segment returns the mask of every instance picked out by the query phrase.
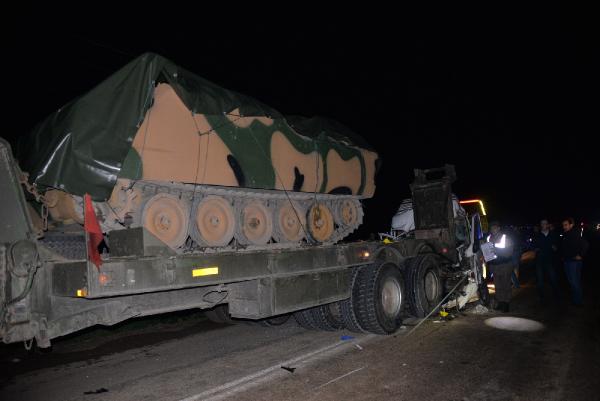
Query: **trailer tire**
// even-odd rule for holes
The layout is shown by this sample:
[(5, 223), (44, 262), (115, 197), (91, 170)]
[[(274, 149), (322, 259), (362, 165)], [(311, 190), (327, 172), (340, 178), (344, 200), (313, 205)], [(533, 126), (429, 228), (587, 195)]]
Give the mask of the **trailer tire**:
[(383, 262), (379, 261), (361, 270), (358, 275), (353, 290), (354, 309), (360, 326), (365, 330), (372, 333), (385, 335), (394, 333), (400, 327), (404, 307), (405, 289), (403, 273), (397, 265), (391, 262)]
[(235, 324), (235, 322), (230, 315), (228, 311), (228, 304), (222, 304), (214, 307), (210, 309), (204, 310), (205, 316), (211, 321), (215, 323), (228, 324)]
[(313, 324), (319, 329), (326, 331), (336, 331), (341, 330), (344, 326), (341, 316), (340, 304), (337, 302), (323, 305), (310, 309)]
[(339, 301), (339, 306), (341, 314), (342, 323), (345, 328), (350, 331), (360, 333), (364, 333), (369, 332), (362, 328), (358, 320), (357, 316), (355, 312), (354, 303), (354, 290), (359, 273), (361, 271), (369, 266), (363, 266), (354, 269), (351, 280), (350, 286), (351, 292), (351, 296), (345, 300)]
[(285, 314), (283, 315), (275, 316), (268, 318), (259, 320), (258, 322), (261, 326), (268, 327), (280, 326), (286, 323), (289, 319), (290, 315), (289, 314)]
[(301, 311), (294, 312), (294, 318), (299, 325), (304, 328), (310, 330), (317, 330), (318, 328), (313, 319), (313, 317), (310, 309), (300, 310)]
[(436, 256), (432, 254), (419, 255), (409, 260), (408, 265), (408, 301), (411, 314), (417, 317), (422, 318), (429, 314), (439, 303), (442, 299), (443, 295), (443, 285), (439, 268)]

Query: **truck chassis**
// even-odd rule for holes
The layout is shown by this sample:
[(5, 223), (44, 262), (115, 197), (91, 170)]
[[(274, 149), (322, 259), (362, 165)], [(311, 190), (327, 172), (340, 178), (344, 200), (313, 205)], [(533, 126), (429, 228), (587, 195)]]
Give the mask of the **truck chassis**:
[(108, 234), (110, 253), (103, 255), (103, 263), (99, 268), (89, 260), (86, 235), (82, 232), (47, 232), (42, 239), (33, 227), (20, 177), (20, 172), (7, 143), (3, 139), (0, 143), (0, 216), (2, 227), (0, 237), (0, 337), (4, 343), (35, 340), (38, 347), (49, 347), (52, 339), (95, 325), (113, 325), (130, 318), (193, 308), (208, 309), (221, 308), (223, 317), (263, 320), (293, 313), (300, 324), (306, 328), (332, 330), (345, 327), (351, 330), (388, 334), (394, 332), (408, 314), (423, 317), (437, 307), (450, 288), (463, 281), (451, 299), (467, 296), (467, 286), (482, 286), (480, 259), (475, 249), (479, 239), (473, 236), (473, 220), (462, 222), (469, 225), (470, 236), (457, 246), (450, 194), (453, 171), (447, 167), (441, 179), (427, 179), (426, 171), (416, 170), (416, 179), (412, 187), (417, 229), (413, 237), (385, 244), (378, 241), (362, 241), (332, 245), (309, 245), (291, 249), (255, 250), (241, 248), (224, 252), (176, 254), (142, 227), (113, 231)]

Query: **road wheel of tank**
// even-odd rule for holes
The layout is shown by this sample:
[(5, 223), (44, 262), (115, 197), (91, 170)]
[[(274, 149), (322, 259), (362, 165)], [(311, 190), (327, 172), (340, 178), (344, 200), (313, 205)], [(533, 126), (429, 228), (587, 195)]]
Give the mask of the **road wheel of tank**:
[(408, 262), (408, 280), (409, 294), (408, 298), (410, 311), (414, 316), (422, 318), (429, 314), (439, 303), (442, 299), (443, 295), (443, 285), (437, 259), (435, 255), (429, 254), (427, 255), (420, 255), (413, 258)]
[(362, 221), (362, 209), (359, 201), (352, 199), (344, 199), (337, 202), (335, 209), (335, 219), (336, 223), (342, 227), (347, 228), (352, 228), (356, 227), (360, 225)]
[(273, 234), (273, 223), (271, 213), (268, 208), (263, 202), (256, 200), (252, 200), (247, 202), (242, 203), (239, 208), (238, 219), (239, 223), (235, 236), (239, 243), (246, 245), (264, 245), (268, 243)]
[(305, 237), (306, 217), (306, 211), (299, 203), (292, 201), (285, 200), (280, 202), (275, 213), (275, 221), (274, 238), (279, 243), (295, 243), (299, 242)]
[(353, 306), (360, 327), (369, 332), (377, 334), (392, 334), (400, 327), (405, 301), (405, 293), (404, 276), (398, 266), (390, 262), (385, 263), (377, 262), (360, 270), (353, 287)]
[(310, 208), (308, 212), (307, 223), (308, 230), (312, 238), (318, 242), (326, 242), (332, 238), (335, 230), (333, 215), (329, 207), (324, 203), (315, 203)]
[(314, 321), (312, 313), (310, 309), (306, 309), (304, 310), (296, 311), (293, 315), (297, 323), (302, 327), (309, 330), (316, 330), (319, 328)]
[(312, 321), (318, 329), (328, 331), (334, 331), (341, 330), (344, 326), (341, 315), (340, 304), (337, 302), (319, 306), (310, 309), (312, 317)]
[(360, 266), (362, 267), (355, 268), (353, 272), (350, 285), (351, 291), (351, 296), (344, 300), (338, 302), (342, 321), (344, 327), (350, 331), (359, 333), (363, 333), (367, 332), (360, 324), (356, 315), (354, 306), (355, 302), (355, 294), (353, 290), (356, 285), (357, 281), (360, 271), (369, 267), (367, 266)]
[(214, 307), (210, 309), (204, 310), (205, 316), (211, 321), (216, 323), (233, 324), (235, 323), (231, 317), (228, 311), (228, 305), (222, 304)]
[(191, 232), (191, 236), (198, 244), (208, 246), (227, 246), (233, 237), (236, 225), (234, 212), (231, 203), (226, 199), (219, 196), (211, 195), (202, 199), (195, 205), (193, 213), (194, 219), (194, 223)]
[(189, 203), (171, 194), (159, 193), (152, 197), (145, 203), (142, 214), (142, 225), (157, 238), (172, 248), (178, 248), (184, 244), (188, 235), (190, 208)]

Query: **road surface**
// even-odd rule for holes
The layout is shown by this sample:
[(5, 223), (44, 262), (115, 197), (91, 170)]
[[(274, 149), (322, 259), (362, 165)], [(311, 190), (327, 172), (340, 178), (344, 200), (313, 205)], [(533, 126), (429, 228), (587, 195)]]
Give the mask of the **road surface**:
[[(530, 284), (517, 291), (510, 314), (463, 312), (450, 321), (428, 321), (415, 330), (409, 324), (393, 336), (358, 335), (347, 332), (310, 332), (298, 327), (291, 321), (280, 327), (266, 327), (242, 324), (228, 326), (207, 322), (201, 312), (188, 312), (130, 321), (113, 328), (95, 328), (54, 342), (52, 353), (27, 352), (18, 344), (0, 347), (0, 400), (191, 400), (214, 399), (249, 400), (346, 400), (350, 399), (443, 400), (599, 400), (600, 388), (600, 307), (597, 295), (588, 290), (588, 303), (585, 308), (575, 308), (566, 303), (541, 307)], [(511, 331), (487, 325), (493, 317), (521, 317), (529, 320), (499, 320), (500, 325), (514, 324)], [(526, 328), (541, 322), (542, 328), (536, 331), (514, 331)]]

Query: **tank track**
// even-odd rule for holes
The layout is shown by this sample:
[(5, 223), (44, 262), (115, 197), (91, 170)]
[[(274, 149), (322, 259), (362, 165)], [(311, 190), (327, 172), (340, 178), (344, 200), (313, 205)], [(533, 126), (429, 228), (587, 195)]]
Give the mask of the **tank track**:
[[(276, 242), (273, 237), (266, 245), (240, 245), (236, 239), (239, 234), (237, 212), (235, 216), (236, 234), (234, 240), (226, 246), (218, 247), (205, 246), (193, 240), (190, 235), (191, 224), (185, 244), (178, 252), (195, 251), (201, 248), (205, 251), (224, 251), (241, 248), (248, 249), (282, 249), (319, 244), (329, 245), (340, 241), (358, 228), (363, 221), (363, 211), (359, 196), (282, 191), (278, 190), (266, 190), (247, 188), (184, 184), (168, 182), (142, 181), (136, 181), (131, 185), (131, 189), (137, 196), (141, 196), (140, 206), (128, 212), (128, 221), (124, 222), (112, 221), (107, 217), (101, 223), (106, 230), (121, 229), (129, 227), (137, 227), (143, 225), (142, 220), (143, 209), (147, 202), (154, 196), (158, 194), (168, 194), (184, 201), (191, 205), (208, 196), (216, 196), (226, 199), (235, 207), (245, 202), (257, 200), (266, 205), (272, 217), (273, 224), (276, 224), (275, 215), (278, 206), (285, 202), (293, 202), (307, 212), (315, 202), (326, 205), (334, 217), (334, 231), (330, 238), (321, 242), (314, 241), (309, 233), (308, 224), (304, 224), (303, 229), (305, 234), (303, 240), (296, 242)], [(345, 200), (354, 204), (356, 212), (353, 223), (349, 225), (343, 223), (337, 211)], [(107, 203), (96, 203), (96, 209), (106, 216), (110, 215), (111, 210)], [(192, 214), (190, 209), (190, 222)]]

